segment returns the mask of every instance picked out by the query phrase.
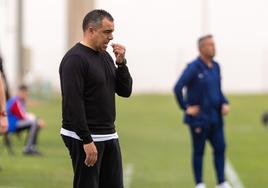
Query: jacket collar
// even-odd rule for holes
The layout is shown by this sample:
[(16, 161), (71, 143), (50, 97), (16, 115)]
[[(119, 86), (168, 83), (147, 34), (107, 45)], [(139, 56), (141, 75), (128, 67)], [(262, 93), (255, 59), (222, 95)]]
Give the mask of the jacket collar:
[[(197, 58), (197, 64), (203, 68), (210, 69), (207, 65), (201, 58), (199, 55)], [(215, 67), (216, 62), (213, 60), (212, 59), (212, 63), (213, 67), (211, 68)]]

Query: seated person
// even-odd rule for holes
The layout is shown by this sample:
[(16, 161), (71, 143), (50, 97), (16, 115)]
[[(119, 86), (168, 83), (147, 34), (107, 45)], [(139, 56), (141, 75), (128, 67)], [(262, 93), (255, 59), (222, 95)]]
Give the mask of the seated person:
[(7, 113), (9, 126), (8, 127), (8, 133), (16, 133), (20, 132), (24, 130), (28, 130), (28, 136), (24, 150), (24, 154), (29, 155), (39, 155), (40, 153), (37, 149), (36, 144), (37, 146), (37, 139), (39, 130), (44, 126), (44, 122), (43, 121), (38, 119), (32, 114), (26, 112), (26, 103), (28, 96), (28, 90), (27, 86), (23, 85), (20, 85), (16, 96), (10, 98), (7, 102)]

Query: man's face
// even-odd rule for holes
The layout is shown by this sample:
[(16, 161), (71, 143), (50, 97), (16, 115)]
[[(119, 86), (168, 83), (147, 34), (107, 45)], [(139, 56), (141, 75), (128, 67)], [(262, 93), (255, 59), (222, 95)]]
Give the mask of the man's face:
[(200, 52), (201, 54), (210, 58), (213, 58), (214, 57), (216, 53), (215, 44), (213, 38), (206, 38), (208, 39), (204, 39), (201, 44), (200, 48)]
[(114, 23), (106, 18), (105, 17), (102, 21), (102, 24), (97, 28), (92, 28), (91, 34), (92, 38), (92, 45), (94, 45), (93, 47), (98, 51), (105, 51), (108, 46), (108, 43), (113, 39), (113, 35), (112, 34), (114, 30)]

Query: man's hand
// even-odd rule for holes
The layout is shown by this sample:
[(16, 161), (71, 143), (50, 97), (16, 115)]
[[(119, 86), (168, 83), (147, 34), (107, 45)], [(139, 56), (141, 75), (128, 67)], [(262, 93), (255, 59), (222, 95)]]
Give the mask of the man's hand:
[(8, 128), (8, 124), (7, 117), (3, 116), (4, 117), (0, 117), (0, 134), (6, 133)]
[(200, 107), (198, 105), (194, 105), (192, 106), (188, 106), (186, 110), (186, 113), (189, 115), (193, 116), (197, 116), (200, 111)]
[(116, 60), (116, 64), (120, 64), (124, 63), (125, 58), (125, 54), (126, 50), (124, 46), (119, 44), (113, 44), (110, 46), (112, 46), (114, 54), (115, 54)]
[(196, 134), (200, 134), (202, 132), (202, 128), (198, 127), (194, 129), (194, 131)]
[(92, 142), (88, 144), (84, 144), (83, 147), (86, 154), (86, 157), (84, 162), (86, 166), (91, 167), (89, 166), (94, 166), (95, 162), (96, 163), (98, 155), (98, 153), (95, 145), (94, 142)]
[(224, 116), (228, 114), (230, 110), (230, 108), (228, 104), (223, 104), (222, 107), (221, 112), (222, 110), (222, 115), (224, 115)]

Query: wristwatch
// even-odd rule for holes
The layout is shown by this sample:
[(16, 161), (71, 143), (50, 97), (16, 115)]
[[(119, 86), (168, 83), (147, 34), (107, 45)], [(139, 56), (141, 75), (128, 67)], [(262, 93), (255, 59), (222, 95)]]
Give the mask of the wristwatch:
[(127, 60), (125, 58), (122, 63), (117, 63), (116, 61), (117, 66), (120, 67), (121, 67), (127, 64)]
[(7, 115), (6, 111), (1, 111), (0, 114), (0, 116), (6, 117)]

